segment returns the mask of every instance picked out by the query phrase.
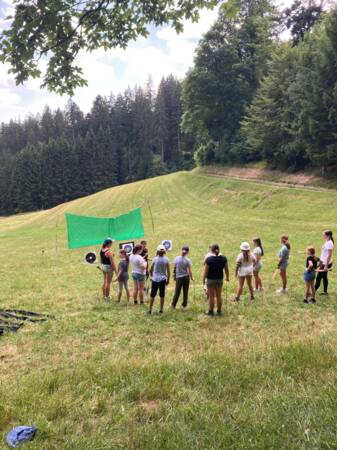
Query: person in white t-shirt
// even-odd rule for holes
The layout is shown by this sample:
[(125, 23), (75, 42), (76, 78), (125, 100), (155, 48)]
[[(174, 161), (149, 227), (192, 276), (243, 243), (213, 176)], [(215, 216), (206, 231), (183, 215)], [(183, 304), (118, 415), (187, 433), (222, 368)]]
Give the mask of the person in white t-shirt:
[(140, 304), (144, 304), (144, 285), (146, 277), (146, 273), (147, 263), (141, 255), (143, 251), (143, 245), (137, 244), (133, 249), (132, 255), (130, 257), (131, 273), (134, 283), (134, 289), (133, 294), (134, 304), (138, 304), (138, 297), (139, 295)]
[(238, 281), (238, 285), (236, 295), (234, 301), (239, 301), (242, 293), (245, 281), (246, 281), (250, 292), (251, 300), (254, 300), (254, 295), (252, 283), (252, 279), (253, 275), (254, 267), (256, 263), (256, 258), (251, 252), (249, 243), (243, 242), (240, 246), (241, 253), (238, 256), (236, 260), (236, 274)]
[(264, 251), (261, 240), (259, 237), (254, 237), (256, 238), (253, 238), (254, 249), (252, 253), (255, 256), (256, 262), (254, 266), (253, 272), (255, 281), (255, 291), (263, 291), (262, 280), (260, 274), (260, 272), (262, 268), (262, 258), (264, 255)]
[(331, 230), (326, 230), (323, 234), (324, 242), (321, 253), (320, 260), (320, 267), (318, 271), (315, 286), (316, 292), (320, 287), (322, 280), (323, 282), (323, 292), (319, 295), (328, 295), (328, 271), (332, 268), (334, 244), (333, 234)]

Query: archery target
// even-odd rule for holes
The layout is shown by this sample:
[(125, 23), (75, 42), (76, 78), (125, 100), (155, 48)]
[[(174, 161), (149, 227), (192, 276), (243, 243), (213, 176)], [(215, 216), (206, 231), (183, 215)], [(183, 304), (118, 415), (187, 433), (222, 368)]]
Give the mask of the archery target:
[(128, 255), (130, 255), (132, 252), (134, 247), (134, 243), (133, 241), (131, 242), (120, 243), (119, 248), (125, 250)]
[(96, 260), (96, 253), (92, 252), (88, 252), (85, 256), (85, 262), (89, 264), (94, 264)]
[(172, 241), (170, 240), (163, 240), (162, 243), (163, 246), (165, 247), (166, 251), (171, 251), (172, 249)]

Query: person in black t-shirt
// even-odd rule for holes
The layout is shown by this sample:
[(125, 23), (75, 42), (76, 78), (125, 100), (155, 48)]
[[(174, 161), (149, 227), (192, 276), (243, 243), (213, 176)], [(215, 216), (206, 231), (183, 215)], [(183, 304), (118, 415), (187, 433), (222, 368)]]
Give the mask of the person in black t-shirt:
[(306, 267), (304, 273), (304, 281), (306, 286), (306, 290), (305, 294), (304, 303), (308, 304), (309, 302), (316, 303), (315, 296), (315, 283), (316, 271), (318, 266), (319, 260), (315, 255), (315, 251), (314, 247), (308, 247), (307, 252)]
[(103, 243), (101, 248), (100, 253), (101, 266), (103, 274), (103, 283), (102, 287), (103, 297), (104, 300), (110, 300), (110, 288), (112, 280), (113, 273), (117, 273), (113, 255), (111, 247), (112, 247), (113, 241), (111, 238), (107, 238)]
[(203, 278), (203, 286), (207, 279), (207, 285), (209, 297), (209, 307), (208, 312), (205, 314), (209, 316), (214, 316), (214, 303), (215, 297), (217, 304), (217, 314), (221, 316), (222, 302), (221, 293), (223, 284), (224, 272), (225, 270), (226, 277), (226, 281), (229, 282), (229, 277), (228, 262), (226, 257), (220, 254), (220, 249), (218, 244), (213, 244), (211, 247), (211, 255), (206, 258), (204, 271)]

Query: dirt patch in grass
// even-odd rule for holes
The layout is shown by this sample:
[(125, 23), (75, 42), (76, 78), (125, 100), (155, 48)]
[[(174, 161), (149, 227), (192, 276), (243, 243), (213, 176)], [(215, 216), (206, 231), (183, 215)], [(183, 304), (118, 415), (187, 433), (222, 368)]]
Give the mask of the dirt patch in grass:
[(145, 411), (150, 414), (156, 411), (159, 407), (161, 402), (159, 401), (161, 400), (142, 400), (139, 402), (139, 406)]
[(7, 362), (7, 360), (14, 358), (17, 356), (17, 346), (9, 344), (1, 348), (0, 349), (0, 363), (3, 362)]
[(219, 200), (217, 196), (214, 197), (213, 196), (210, 200), (210, 203), (214, 205), (215, 204), (217, 204), (218, 200)]
[(292, 174), (288, 174), (277, 170), (269, 170), (264, 168), (254, 167), (216, 167), (210, 167), (198, 169), (201, 173), (218, 177), (225, 177), (232, 178), (235, 180), (242, 180), (253, 181), (261, 183), (277, 185), (287, 185), (300, 188), (307, 188), (319, 191), (326, 190), (326, 186), (330, 190), (331, 188), (335, 189), (335, 184), (331, 181), (329, 182), (323, 178), (313, 174), (309, 174), (302, 172)]

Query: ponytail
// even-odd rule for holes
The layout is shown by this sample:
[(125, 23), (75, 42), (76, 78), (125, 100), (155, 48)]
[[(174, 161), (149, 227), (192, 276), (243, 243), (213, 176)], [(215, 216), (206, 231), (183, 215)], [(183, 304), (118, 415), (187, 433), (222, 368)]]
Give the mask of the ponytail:
[(216, 256), (218, 256), (220, 252), (220, 249), (218, 244), (212, 244), (211, 247), (211, 251), (213, 254), (214, 252)]
[(334, 244), (333, 232), (330, 230), (326, 230), (325, 232), (324, 230), (324, 235), (330, 238), (330, 239)]
[(286, 235), (282, 235), (281, 238), (282, 242), (288, 249), (289, 250), (291, 249), (291, 245), (290, 245), (288, 236)]
[(264, 250), (263, 248), (261, 239), (259, 237), (255, 237), (254, 239), (253, 237), (253, 242), (256, 243), (257, 246), (260, 247), (261, 251), (261, 256), (264, 256)]

